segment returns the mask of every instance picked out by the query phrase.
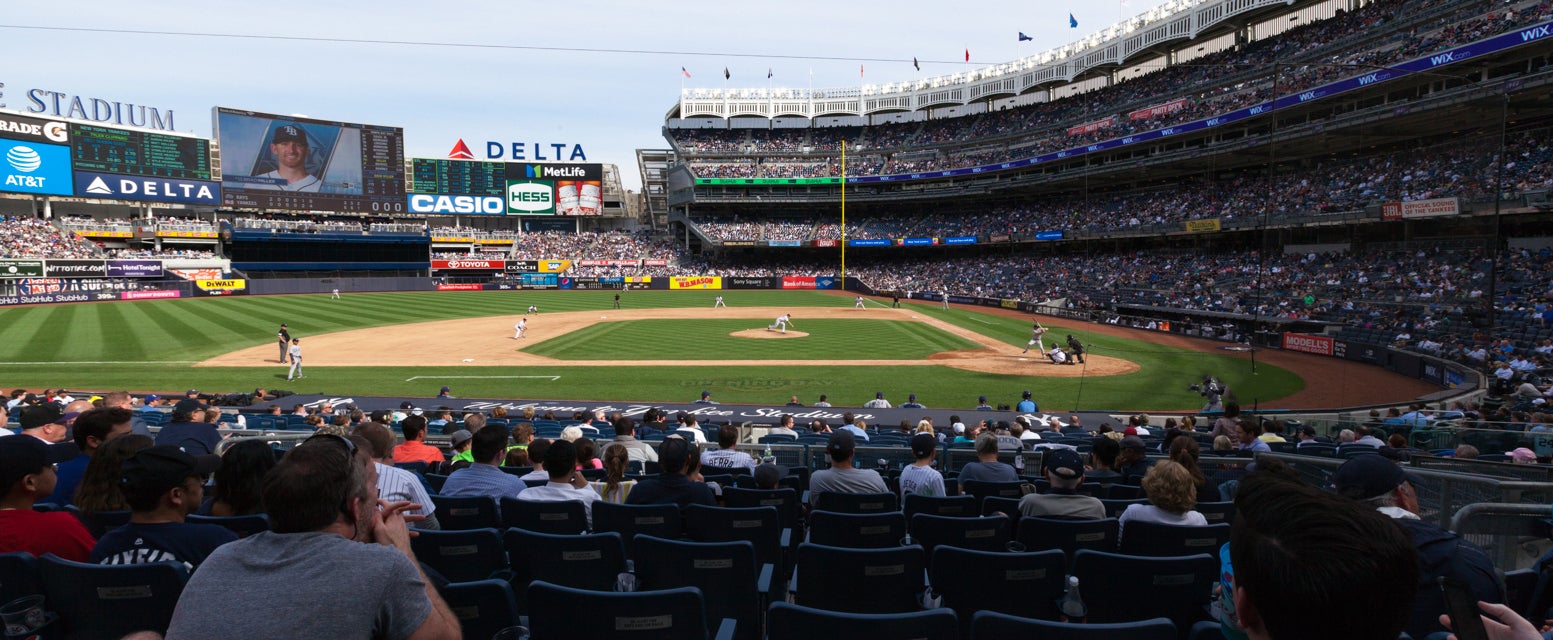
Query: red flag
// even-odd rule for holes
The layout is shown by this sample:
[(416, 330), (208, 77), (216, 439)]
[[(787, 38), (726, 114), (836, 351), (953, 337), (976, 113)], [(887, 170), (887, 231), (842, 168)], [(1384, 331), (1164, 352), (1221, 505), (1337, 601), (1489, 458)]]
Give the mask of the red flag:
[(970, 61), (970, 54), (968, 48), (965, 51), (965, 61), (968, 62)]
[(860, 78), (864, 77), (864, 65), (860, 65)]

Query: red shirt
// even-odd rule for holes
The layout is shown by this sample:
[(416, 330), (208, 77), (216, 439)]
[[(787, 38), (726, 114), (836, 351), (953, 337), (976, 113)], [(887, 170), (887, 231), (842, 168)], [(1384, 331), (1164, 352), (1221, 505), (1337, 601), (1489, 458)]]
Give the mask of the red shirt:
[(96, 541), (76, 517), (66, 512), (41, 513), (28, 509), (0, 510), (0, 552), (24, 551), (39, 557), (50, 552), (64, 559), (80, 562), (87, 562)]
[(395, 447), (393, 451), (394, 462), (425, 462), (429, 464), (443, 462), (445, 457), (441, 450), (435, 447), (427, 445), (420, 441), (408, 441)]

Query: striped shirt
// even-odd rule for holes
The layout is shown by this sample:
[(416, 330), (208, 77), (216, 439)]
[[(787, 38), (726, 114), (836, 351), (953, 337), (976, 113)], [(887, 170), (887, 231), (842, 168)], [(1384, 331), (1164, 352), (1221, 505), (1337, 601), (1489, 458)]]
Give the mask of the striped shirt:
[(385, 464), (374, 462), (378, 472), (378, 481), (379, 497), (391, 503), (406, 501), (416, 504), (422, 505), (422, 509), (407, 511), (409, 515), (431, 515), (435, 508), (419, 479), (412, 472)]

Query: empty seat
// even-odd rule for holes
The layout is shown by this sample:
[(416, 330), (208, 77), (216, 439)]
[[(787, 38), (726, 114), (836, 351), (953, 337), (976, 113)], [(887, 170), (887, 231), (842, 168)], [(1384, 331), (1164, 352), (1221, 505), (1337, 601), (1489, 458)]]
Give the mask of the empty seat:
[[(777, 508), (780, 526), (798, 531), (802, 526), (803, 511), (798, 492), (795, 488), (783, 488), (767, 490), (737, 487), (725, 487), (722, 495), (724, 506), (732, 508), (770, 507)], [(790, 476), (784, 479), (792, 479), (796, 485), (797, 478)], [(736, 481), (744, 479), (739, 476)]]
[(895, 494), (887, 493), (850, 494), (846, 493), (824, 492), (814, 497), (814, 509), (840, 513), (858, 514), (867, 513), (882, 513), (899, 511), (899, 499)]
[(507, 578), (508, 563), (501, 535), (496, 529), (486, 529), (439, 531), (420, 531), (411, 540), (412, 549), (417, 559), (439, 572), (451, 582), (470, 582), (496, 577)]
[(910, 494), (905, 497), (903, 504), (903, 511), (909, 521), (913, 516), (919, 513), (953, 517), (977, 517), (980, 513), (977, 499), (972, 496), (929, 496), (917, 494)]
[(1168, 618), (1156, 618), (1134, 622), (1120, 623), (1067, 623), (1015, 617), (991, 611), (976, 613), (973, 619), (971, 637), (978, 640), (1000, 638), (1038, 638), (1042, 640), (1177, 640), (1176, 626)]
[(773, 507), (740, 508), (712, 507), (704, 505), (690, 505), (683, 511), (685, 536), (692, 540), (703, 542), (749, 541), (755, 546), (757, 557), (762, 564), (772, 564), (778, 566), (784, 576), (789, 566), (784, 560), (784, 549), (791, 544), (791, 530), (783, 529), (780, 525), (777, 510)]
[(186, 516), (186, 522), (196, 524), (211, 524), (223, 527), (231, 531), (239, 537), (246, 537), (269, 529), (268, 517), (263, 514), (252, 514), (254, 515), (232, 516), (225, 517), (192, 515)]
[[(677, 589), (623, 593), (572, 588), (545, 582), (536, 582), (529, 587), (527, 597), (539, 615), (531, 615), (529, 628), (534, 640), (567, 640), (577, 638), (593, 638), (669, 640), (708, 640), (708, 635), (702, 594), (699, 589), (687, 587)], [(718, 627), (717, 638), (732, 638), (736, 632), (737, 622), (725, 618)]]
[(520, 612), (531, 613), (526, 598), (526, 586), (537, 580), (584, 589), (607, 590), (614, 588), (618, 574), (625, 570), (625, 553), (620, 535), (612, 532), (583, 535), (557, 535), (526, 531), (521, 529), (509, 529), (503, 535), (503, 543), (513, 572), (511, 581), (514, 586)]
[(884, 548), (900, 546), (906, 533), (906, 522), (903, 512), (856, 514), (815, 511), (810, 514), (808, 540), (817, 544), (839, 547), (858, 548)]
[(920, 609), (918, 599), (924, 588), (924, 561), (922, 549), (916, 545), (883, 549), (856, 549), (805, 543), (798, 548), (798, 565), (793, 581), (797, 604), (828, 610), (861, 613), (906, 613)]
[(118, 638), (135, 631), (150, 630), (165, 634), (188, 576), (182, 564), (171, 561), (129, 565), (96, 565), (69, 561), (47, 554), (38, 560), (48, 608), (60, 616), (60, 638), (91, 640), (102, 638)]
[(930, 558), (938, 546), (948, 546), (987, 551), (1006, 551), (1012, 536), (1009, 518), (1001, 515), (973, 518), (962, 518), (919, 513), (911, 521), (910, 526), (913, 542), (923, 547)]
[(615, 532), (620, 534), (630, 556), (633, 546), (631, 540), (638, 535), (648, 535), (675, 540), (680, 536), (682, 529), (681, 515), (678, 506), (671, 504), (649, 505), (628, 505), (597, 501), (592, 505), (594, 530), (598, 532)]
[(977, 611), (988, 610), (1029, 618), (1058, 619), (1057, 601), (1064, 594), (1068, 557), (1059, 550), (1020, 553), (990, 552), (941, 546), (931, 554), (929, 581), (935, 593), (942, 597), (944, 606), (955, 610), (968, 631), (971, 619)]
[(436, 508), (435, 512), (442, 530), (462, 530), (486, 528), (501, 528), (501, 520), (498, 514), (495, 500), (487, 497), (458, 497), (431, 495), (431, 499)]
[(967, 481), (962, 484), (962, 492), (980, 499), (990, 496), (1018, 499), (1024, 495), (1024, 488), (1027, 483), (1023, 481), (997, 482)]
[(1051, 549), (1060, 549), (1070, 557), (1081, 549), (1111, 552), (1116, 550), (1119, 531), (1118, 521), (1115, 517), (1098, 520), (1075, 520), (1051, 518), (1024, 517), (1019, 522), (1015, 539), (1026, 547), (1026, 551), (1039, 551)]
[(1124, 524), (1120, 533), (1119, 551), (1124, 554), (1157, 557), (1187, 556), (1201, 553), (1213, 555), (1217, 553), (1219, 548), (1229, 540), (1230, 524), (1222, 524), (1203, 526), (1178, 526), (1136, 521)]
[(1074, 555), (1069, 574), (1080, 577), (1082, 592), (1104, 596), (1085, 598), (1088, 609), (1087, 621), (1093, 623), (1136, 622), (1159, 617), (1169, 618), (1180, 628), (1187, 628), (1205, 616), (1205, 608), (1211, 600), (1212, 586), (1218, 579), (1219, 563), (1217, 557), (1205, 554), (1168, 558), (1145, 557), (1081, 550)]
[(470, 582), (461, 582), (448, 585), (440, 592), (452, 613), (458, 618), (464, 638), (490, 638), (503, 629), (520, 625), (515, 595), (509, 583), (505, 580), (490, 579)]
[(580, 534), (589, 530), (588, 512), (581, 501), (533, 501), (503, 497), (500, 502), (502, 528), (520, 528), (530, 531), (557, 534)]
[(815, 640), (821, 638), (866, 638), (870, 640), (910, 640), (956, 638), (958, 623), (956, 615), (951, 609), (942, 608), (904, 613), (878, 614), (838, 612), (779, 602), (769, 608), (767, 620), (767, 637), (771, 640)]
[(775, 566), (757, 564), (754, 545), (747, 541), (709, 543), (669, 540), (643, 534), (635, 539), (635, 567), (639, 590), (659, 590), (693, 586), (702, 592), (708, 626), (714, 625), (724, 617), (738, 620), (739, 637), (753, 640), (759, 637), (760, 615), (767, 601), (785, 599), (785, 588), (771, 595), (772, 584), (781, 585), (781, 578), (775, 576)]

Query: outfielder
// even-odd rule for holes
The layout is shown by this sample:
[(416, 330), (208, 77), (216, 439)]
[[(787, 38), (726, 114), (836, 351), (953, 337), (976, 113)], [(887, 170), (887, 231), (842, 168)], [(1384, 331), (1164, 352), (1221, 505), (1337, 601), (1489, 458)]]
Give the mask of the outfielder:
[(781, 333), (785, 334), (787, 330), (788, 325), (792, 324), (790, 314), (784, 314), (778, 317), (777, 317), (773, 324), (768, 326), (768, 331), (780, 329)]
[(720, 307), (727, 308), (727, 305), (725, 304), (723, 296), (718, 296), (716, 297), (714, 305), (714, 309)]
[(1047, 328), (1043, 327), (1037, 320), (1032, 327), (1032, 338), (1028, 341), (1026, 349), (1021, 353), (1027, 353), (1034, 346), (1039, 353), (1046, 354), (1042, 335), (1047, 332)]
[(865, 308), (864, 298), (861, 296), (856, 297), (855, 308)]
[(288, 374), (288, 381), (305, 377), (302, 373), (302, 354), (299, 337), (292, 340), (288, 351), (291, 365)]
[(332, 299), (336, 300), (340, 299), (340, 294), (339, 289), (335, 288), (336, 289), (332, 289)]
[(514, 325), (515, 333), (514, 339), (519, 339), (526, 338), (526, 329), (527, 319), (524, 318)]
[(949, 296), (946, 289), (941, 291), (941, 299), (942, 309), (946, 310), (950, 308)]

